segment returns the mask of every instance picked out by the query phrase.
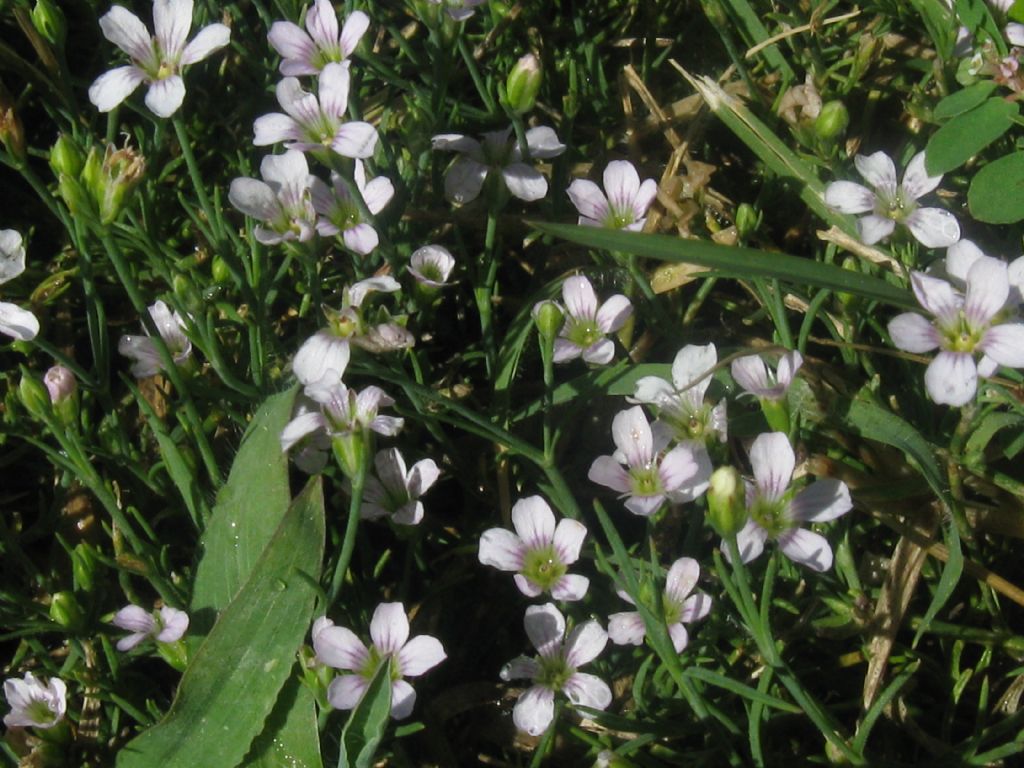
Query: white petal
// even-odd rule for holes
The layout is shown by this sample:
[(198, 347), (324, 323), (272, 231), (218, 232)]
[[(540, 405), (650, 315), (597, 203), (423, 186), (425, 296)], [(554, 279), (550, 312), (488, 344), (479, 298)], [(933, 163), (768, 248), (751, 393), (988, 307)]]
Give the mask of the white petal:
[(672, 384), (656, 376), (646, 376), (637, 380), (631, 402), (645, 403), (663, 407), (675, 400), (676, 391)]
[(732, 362), (730, 370), (732, 377), (744, 391), (759, 396), (771, 389), (772, 385), (768, 378), (767, 369), (763, 360), (759, 355), (752, 355), (739, 358)]
[(540, 666), (535, 659), (525, 656), (521, 656), (514, 659), (503, 666), (499, 673), (500, 678), (506, 682), (511, 680), (520, 679), (528, 679), (533, 680), (540, 674), (541, 670)]
[(280, 142), (289, 141), (298, 141), (301, 137), (301, 129), (293, 117), (280, 113), (271, 113), (255, 119), (253, 127), (254, 131), (253, 145), (258, 146), (266, 146)]
[(576, 179), (571, 183), (566, 191), (573, 204), (581, 215), (599, 223), (608, 218), (610, 214), (607, 199), (599, 187), (592, 181), (581, 179)]
[(396, 680), (392, 682), (391, 691), (391, 717), (395, 719), (403, 719), (411, 714), (415, 704), (416, 699), (416, 695), (414, 690), (409, 683), (403, 680)]
[(140, 62), (148, 61), (152, 56), (152, 39), (147, 28), (139, 18), (122, 6), (115, 5), (99, 19), (99, 24), (104, 37), (125, 52), (134, 60)]
[(989, 328), (985, 333), (978, 347), (987, 356), (1000, 365), (1012, 368), (1024, 368), (1024, 326), (1019, 323), (1008, 323)]
[(379, 243), (379, 237), (375, 229), (367, 223), (360, 223), (346, 230), (342, 234), (344, 244), (346, 248), (359, 255), (366, 255), (372, 253)]
[(875, 189), (891, 199), (895, 196), (897, 185), (896, 170), (892, 159), (883, 152), (879, 151), (867, 156), (861, 155), (855, 156), (855, 164), (862, 177)]
[(699, 563), (692, 558), (684, 557), (675, 561), (672, 565), (667, 576), (665, 590), (667, 594), (674, 602), (682, 604), (696, 585), (700, 575)]
[(950, 246), (960, 239), (961, 232), (959, 224), (953, 214), (946, 210), (935, 208), (919, 208), (907, 217), (906, 224), (916, 239), (923, 245), (930, 248), (942, 248)]
[(144, 80), (144, 74), (139, 68), (130, 65), (116, 68), (105, 73), (95, 80), (89, 89), (88, 95), (91, 102), (100, 112), (108, 112), (123, 102)]
[(182, 78), (178, 75), (172, 75), (164, 79), (155, 81), (149, 85), (145, 99), (146, 106), (157, 116), (165, 118), (172, 116), (180, 107), (185, 95), (185, 87)]
[[(1011, 45), (1019, 47), (1024, 47), (1024, 24), (1012, 22), (1007, 24), (1004, 31), (1006, 39)], [(1011, 2), (1010, 7), (1013, 7)]]
[[(767, 532), (752, 520), (748, 520), (743, 529), (739, 531), (736, 538), (737, 548), (744, 563), (750, 562), (758, 558), (762, 553), (767, 536)], [(731, 562), (731, 557), (729, 548), (722, 544), (723, 555)]]
[(340, 676), (331, 681), (327, 694), (328, 701), (333, 708), (345, 710), (354, 709), (359, 702), (368, 687), (368, 681), (360, 675), (353, 674)]
[(530, 496), (516, 502), (511, 511), (511, 518), (516, 531), (526, 548), (532, 550), (544, 548), (552, 543), (556, 527), (554, 514), (542, 497), (538, 496)]
[(351, 121), (343, 124), (339, 129), (332, 142), (331, 147), (337, 153), (349, 158), (367, 158), (372, 157), (378, 140), (378, 134), (375, 127), (365, 122)]
[(437, 150), (453, 151), (468, 155), (481, 156), (481, 145), (477, 140), (467, 136), (459, 134), (443, 134), (432, 137), (432, 149)]
[(377, 177), (368, 183), (362, 190), (362, 195), (368, 210), (375, 215), (381, 211), (394, 196), (394, 187), (390, 179), (383, 177)]
[(513, 580), (516, 586), (520, 591), (524, 595), (531, 598), (539, 596), (544, 591), (541, 586), (526, 577), (520, 573), (514, 575)]
[(189, 65), (201, 61), (230, 42), (230, 30), (226, 25), (217, 23), (209, 25), (201, 30), (185, 48), (181, 60), (182, 65)]
[(529, 202), (539, 200), (546, 196), (548, 187), (547, 182), (541, 173), (534, 168), (518, 161), (509, 165), (502, 169), (502, 177), (510, 193), (517, 198)]
[(361, 640), (347, 628), (335, 626), (328, 626), (313, 634), (313, 645), (318, 659), (323, 663), (334, 668), (344, 670), (359, 670), (369, 661), (369, 651)]
[(962, 407), (974, 399), (977, 386), (977, 370), (975, 362), (970, 354), (941, 351), (929, 365), (925, 375), (925, 385), (931, 399), (936, 403)]
[(594, 482), (610, 488), (620, 493), (626, 493), (631, 489), (629, 476), (620, 464), (611, 456), (605, 455), (595, 459), (588, 472), (588, 479)]
[(680, 654), (684, 651), (688, 644), (688, 632), (685, 626), (681, 623), (674, 623), (667, 628), (676, 653)]
[(478, 558), (481, 563), (506, 571), (519, 571), (523, 566), (523, 557), (525, 549), (519, 537), (509, 531), (499, 528), (494, 528), (486, 530), (480, 537)]
[(707, 616), (712, 606), (713, 601), (711, 597), (702, 591), (698, 590), (685, 600), (682, 607), (680, 620), (685, 623), (688, 623), (699, 620)]
[(780, 432), (760, 434), (753, 442), (749, 454), (758, 489), (765, 499), (774, 500), (780, 499), (788, 487), (795, 467), (795, 456), (787, 436)]
[[(347, 58), (354, 52), (360, 40), (367, 30), (370, 22), (369, 17), (361, 11), (355, 11), (347, 17), (344, 25), (341, 31), (339, 42), (343, 56)], [(330, 5), (330, 3), (324, 0), (326, 5)]]
[(608, 619), (608, 637), (614, 643), (620, 645), (641, 645), (646, 633), (646, 628), (641, 616), (638, 612), (621, 612), (610, 615)]
[(370, 634), (375, 646), (383, 653), (396, 653), (405, 645), (409, 634), (409, 623), (402, 602), (380, 603), (376, 608), (371, 620)]
[(581, 523), (573, 519), (565, 518), (558, 523), (553, 535), (553, 544), (563, 564), (568, 565), (577, 562), (587, 531), (586, 527)]
[(612, 700), (612, 694), (608, 684), (594, 675), (576, 672), (566, 681), (563, 690), (573, 704), (600, 710), (606, 709)]
[(852, 214), (866, 213), (873, 210), (876, 202), (876, 196), (871, 190), (859, 184), (848, 181), (838, 181), (829, 184), (826, 188), (824, 198), (825, 204), (841, 213)]
[(776, 380), (778, 384), (785, 389), (789, 388), (796, 374), (802, 366), (803, 362), (803, 358), (800, 352), (796, 350), (791, 350), (783, 355), (779, 360), (776, 372)]
[(848, 487), (841, 481), (830, 478), (814, 481), (798, 493), (791, 502), (790, 513), (793, 520), (803, 522), (824, 522), (836, 519), (852, 509), (852, 502)]
[(643, 410), (639, 405), (632, 408), (621, 411), (613, 418), (612, 431), (613, 439), (617, 448), (622, 452), (626, 459), (626, 464), (632, 468), (645, 466), (653, 460), (653, 435)]
[(539, 686), (533, 686), (520, 696), (513, 710), (513, 722), (518, 729), (526, 732), (533, 736), (539, 736), (545, 731), (552, 721), (554, 712), (554, 693), (549, 689)]
[(921, 315), (914, 313), (903, 313), (892, 319), (888, 325), (888, 330), (893, 343), (898, 349), (917, 354), (921, 354), (932, 350), (939, 346), (940, 340), (939, 334), (930, 322)]
[(614, 357), (615, 351), (614, 343), (610, 340), (606, 339), (601, 339), (583, 350), (582, 355), (585, 362), (594, 365), (606, 365), (611, 362)]
[(398, 654), (398, 658), (401, 674), (405, 677), (416, 677), (426, 672), (447, 658), (446, 654), (440, 642), (437, 638), (427, 635), (419, 635), (409, 640)]
[(911, 286), (917, 299), (922, 306), (946, 324), (956, 322), (963, 304), (962, 298), (948, 282), (914, 271), (911, 275)]
[(532, 644), (542, 656), (549, 656), (559, 649), (565, 633), (565, 618), (553, 603), (547, 603), (542, 605), (535, 605), (527, 607), (524, 617), (524, 626), (526, 633)]
[(10, 336), (18, 340), (26, 341), (35, 338), (40, 329), (39, 321), (33, 313), (14, 304), (6, 302), (0, 302), (0, 333)]
[(902, 189), (905, 201), (915, 200), (932, 191), (938, 186), (942, 178), (942, 174), (935, 176), (929, 176), (925, 166), (925, 152), (920, 152), (913, 157), (906, 167), (902, 184)]
[(337, 16), (332, 4), (329, 0), (316, 0), (311, 8), (307, 12), (305, 24), (312, 38), (320, 48), (325, 49), (332, 48), (338, 44), (339, 32)]
[(566, 279), (562, 287), (563, 300), (569, 314), (575, 319), (591, 319), (596, 318), (598, 307), (597, 299), (590, 282), (585, 276), (575, 275)]
[(154, 0), (153, 11), (155, 35), (163, 51), (169, 56), (176, 57), (183, 50), (187, 36), (192, 24), (193, 8), (193, 0)]
[(589, 579), (583, 576), (574, 574), (566, 574), (553, 585), (551, 591), (552, 597), (560, 601), (577, 601), (582, 599), (587, 593), (589, 586)]
[(623, 295), (617, 294), (612, 296), (603, 303), (597, 313), (596, 320), (598, 328), (605, 333), (617, 332), (626, 322), (633, 312), (631, 301)]
[(531, 158), (538, 159), (546, 159), (561, 155), (567, 147), (559, 141), (553, 129), (546, 126), (540, 126), (527, 130), (525, 137)]
[(695, 394), (694, 401), (702, 401), (705, 391), (710, 384), (711, 378), (707, 375), (717, 364), (717, 353), (714, 343), (703, 346), (691, 345), (684, 346), (677, 354), (672, 365), (672, 378), (676, 388), (682, 390), (692, 386), (695, 381), (702, 379), (699, 384), (694, 386)]
[(985, 327), (1004, 306), (1009, 296), (1009, 284), (1006, 264), (1000, 260), (989, 257), (981, 257), (973, 264), (968, 272), (964, 311), (965, 318), (974, 328)]
[[(316, 50), (314, 45), (308, 34), (297, 25), (289, 21), (278, 21), (273, 23), (268, 34), (268, 41), (281, 57), (287, 60), (300, 60), (304, 62), (310, 62)], [(304, 72), (300, 74), (312, 74), (317, 71), (311, 67), (307, 67), (314, 72)], [(299, 73), (291, 72), (285, 72), (281, 73), (292, 75)], [(286, 62), (281, 62), (283, 67)]]
[(488, 172), (486, 166), (466, 156), (459, 156), (449, 169), (445, 177), (445, 196), (454, 202), (460, 204), (469, 203), (478, 197)]
[(612, 161), (606, 166), (603, 176), (604, 187), (611, 209), (617, 213), (632, 211), (633, 202), (639, 192), (640, 184), (639, 176), (633, 164), (627, 161)]
[(281, 206), (275, 193), (266, 183), (252, 178), (241, 177), (232, 180), (229, 190), (229, 202), (237, 209), (243, 213), (264, 222), (272, 222), (282, 213)]
[(947, 249), (945, 264), (947, 274), (959, 280), (961, 284), (965, 283), (969, 269), (978, 259), (985, 255), (977, 245), (968, 239), (961, 239)]
[(13, 229), (0, 230), (0, 284), (6, 283), (23, 273), (25, 268), (25, 250), (21, 234)]
[(600, 655), (607, 643), (607, 633), (596, 620), (591, 620), (575, 627), (566, 641), (565, 652), (566, 663), (570, 666), (576, 668), (588, 663)]
[(635, 225), (628, 228), (642, 229), (645, 215), (656, 197), (658, 190), (658, 183), (653, 179), (647, 179), (641, 185), (633, 201), (632, 210)]
[(833, 560), (833, 554), (827, 540), (822, 536), (814, 532), (802, 529), (794, 529), (778, 536), (777, 542), (781, 550), (790, 560), (808, 567), (818, 572), (824, 572), (831, 568)]
[(348, 63), (329, 62), (322, 70), (318, 79), (318, 95), (320, 107), (325, 115), (337, 119), (344, 115), (347, 109), (351, 78)]
[(624, 503), (625, 507), (634, 514), (645, 517), (648, 517), (657, 512), (661, 505), (665, 500), (665, 494), (660, 493), (649, 496), (630, 496)]
[(864, 244), (868, 245), (872, 245), (882, 240), (891, 235), (895, 228), (895, 221), (888, 218), (873, 214), (869, 214), (858, 219), (857, 224), (859, 237)]
[(297, 416), (287, 423), (280, 436), (282, 451), (287, 452), (300, 441), (310, 435), (326, 429), (327, 424), (323, 416), (318, 412), (307, 412)]
[(336, 337), (327, 331), (320, 331), (306, 340), (295, 355), (292, 366), (296, 378), (305, 386), (321, 380), (328, 375), (341, 380), (346, 370), (350, 357), (350, 345), (347, 340)]
[(156, 630), (156, 623), (150, 612), (139, 606), (130, 604), (117, 611), (110, 623), (121, 629), (139, 633), (148, 634)]
[(693, 447), (689, 442), (678, 445), (666, 454), (659, 465), (658, 474), (665, 490), (671, 492), (679, 489), (697, 474), (698, 468)]

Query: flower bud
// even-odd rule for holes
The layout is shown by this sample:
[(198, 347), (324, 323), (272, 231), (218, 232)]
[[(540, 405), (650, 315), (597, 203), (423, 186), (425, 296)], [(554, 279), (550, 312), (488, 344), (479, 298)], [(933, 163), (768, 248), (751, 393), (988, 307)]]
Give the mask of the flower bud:
[(534, 107), (543, 76), (540, 62), (534, 54), (530, 53), (520, 58), (509, 74), (506, 83), (506, 99), (507, 105), (514, 113), (522, 115), (529, 111)]
[(78, 632), (83, 626), (84, 615), (73, 593), (69, 591), (60, 591), (52, 596), (49, 613), (51, 619), (62, 628), (71, 632)]
[(211, 272), (213, 280), (215, 284), (225, 284), (230, 282), (232, 278), (230, 269), (225, 259), (219, 255), (215, 255), (211, 261)]
[(109, 224), (115, 220), (123, 208), (128, 195), (140, 181), (145, 170), (145, 159), (129, 146), (117, 150), (113, 145), (108, 145), (104, 154), (99, 187), (94, 194), (102, 223)]
[(44, 383), (49, 393), (52, 404), (56, 405), (73, 396), (77, 390), (77, 383), (73, 373), (67, 368), (58, 364), (50, 368), (44, 376)]
[(708, 503), (708, 521), (717, 533), (727, 540), (736, 535), (746, 523), (747, 515), (745, 499), (745, 489), (739, 472), (731, 466), (722, 466), (715, 470), (710, 477), (709, 486), (706, 496)]
[(750, 205), (746, 203), (742, 203), (737, 209), (735, 219), (735, 223), (738, 234), (742, 239), (746, 239), (756, 231), (761, 222), (762, 215)]
[(76, 178), (82, 171), (84, 160), (81, 150), (70, 137), (62, 134), (57, 140), (50, 151), (49, 162), (55, 176), (59, 178), (62, 173)]
[(561, 329), (564, 321), (564, 313), (556, 302), (549, 300), (537, 302), (532, 311), (532, 315), (540, 336), (546, 340), (553, 340)]
[(843, 102), (836, 100), (825, 103), (814, 122), (814, 131), (818, 138), (824, 141), (833, 141), (841, 137), (849, 123), (849, 113)]
[(21, 160), (26, 159), (26, 148), (22, 124), (17, 114), (13, 97), (0, 82), (0, 141), (11, 155)]
[(336, 435), (331, 440), (333, 454), (338, 465), (349, 480), (353, 478), (364, 469), (367, 450), (367, 442), (370, 436), (361, 430), (357, 430)]
[(72, 572), (76, 588), (85, 593), (91, 593), (94, 581), (95, 557), (89, 545), (84, 542), (78, 542), (71, 553)]
[(30, 373), (23, 369), (18, 392), (20, 401), (29, 413), (38, 418), (42, 418), (50, 413), (50, 398), (46, 388), (42, 383)]
[(37, 0), (31, 14), (32, 23), (38, 33), (57, 49), (63, 47), (66, 37), (67, 27), (65, 17), (59, 6), (50, 0)]

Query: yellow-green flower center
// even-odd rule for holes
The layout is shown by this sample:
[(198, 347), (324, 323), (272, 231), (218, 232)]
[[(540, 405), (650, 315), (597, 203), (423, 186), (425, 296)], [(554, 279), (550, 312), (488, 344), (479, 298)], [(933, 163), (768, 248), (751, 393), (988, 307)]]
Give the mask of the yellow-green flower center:
[(550, 591), (567, 572), (567, 567), (560, 559), (553, 545), (529, 551), (524, 558), (522, 575), (545, 591)]

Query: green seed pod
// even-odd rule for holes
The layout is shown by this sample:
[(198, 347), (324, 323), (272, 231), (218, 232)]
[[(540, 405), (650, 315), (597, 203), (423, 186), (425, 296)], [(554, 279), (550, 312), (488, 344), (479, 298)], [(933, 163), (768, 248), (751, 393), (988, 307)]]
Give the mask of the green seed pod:
[(762, 216), (750, 205), (746, 203), (742, 203), (737, 209), (735, 219), (735, 223), (738, 233), (741, 238), (746, 239), (756, 231), (760, 224)]
[(533, 109), (536, 101), (536, 97), (543, 79), (543, 74), (540, 62), (534, 54), (530, 53), (520, 58), (509, 74), (506, 83), (506, 101), (509, 108), (514, 112), (521, 115), (526, 113)]
[(49, 613), (51, 619), (62, 628), (73, 633), (80, 631), (84, 622), (84, 615), (73, 593), (69, 591), (59, 591), (52, 596)]
[(224, 284), (230, 282), (231, 278), (231, 272), (226, 262), (222, 257), (218, 255), (211, 260), (211, 272), (214, 283), (219, 284)]
[(49, 162), (54, 174), (58, 178), (63, 174), (76, 178), (82, 172), (84, 158), (81, 150), (70, 137), (62, 134), (54, 144), (50, 151)]
[(62, 48), (66, 38), (67, 25), (65, 17), (59, 6), (50, 0), (37, 0), (31, 14), (32, 23), (38, 33), (57, 49)]
[(706, 495), (708, 503), (708, 521), (716, 532), (727, 540), (737, 534), (746, 523), (747, 513), (745, 499), (745, 489), (739, 472), (731, 466), (723, 466), (715, 470), (711, 476), (708, 490)]
[(91, 592), (94, 582), (95, 558), (88, 544), (80, 542), (75, 547), (71, 555), (73, 577), (76, 588), (85, 593)]
[(541, 337), (546, 340), (553, 340), (563, 325), (564, 319), (564, 314), (559, 306), (554, 301), (541, 301), (533, 308), (532, 313), (535, 324)]
[(50, 397), (44, 384), (27, 371), (23, 369), (18, 391), (20, 401), (29, 413), (38, 418), (49, 416), (51, 412)]
[(831, 142), (841, 137), (849, 124), (849, 113), (842, 101), (829, 101), (823, 105), (821, 111), (814, 122), (814, 132), (819, 139)]

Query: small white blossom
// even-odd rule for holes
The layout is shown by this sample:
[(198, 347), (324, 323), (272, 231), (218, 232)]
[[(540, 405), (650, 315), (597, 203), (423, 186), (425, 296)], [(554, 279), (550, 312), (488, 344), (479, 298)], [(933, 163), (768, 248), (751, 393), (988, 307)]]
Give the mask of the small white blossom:
[[(192, 351), (192, 344), (184, 333), (184, 321), (177, 311), (172, 312), (165, 302), (158, 300), (147, 309), (175, 364), (180, 366), (190, 358)], [(133, 376), (143, 378), (155, 375), (163, 368), (163, 362), (147, 329), (147, 335), (141, 336), (125, 335), (120, 338), (118, 349), (119, 353), (134, 360), (130, 369)]]
[(243, 177), (233, 179), (229, 189), (229, 200), (234, 208), (264, 223), (254, 228), (254, 236), (260, 243), (273, 244), (288, 241), (306, 242), (313, 237), (316, 215), (311, 198), (311, 185), (318, 180), (309, 173), (308, 165), (304, 153), (294, 150), (289, 150), (282, 154), (263, 157), (260, 173), (265, 181)]
[(450, 252), (441, 246), (435, 245), (427, 245), (416, 250), (410, 257), (409, 272), (420, 283), (431, 288), (439, 288), (447, 284), (448, 279), (455, 265), (455, 261)]
[[(319, 179), (314, 179), (312, 183), (312, 204), (320, 217), (316, 225), (317, 231), (323, 236), (341, 235), (345, 246), (356, 254), (367, 255), (377, 247), (379, 240), (377, 232), (369, 222), (363, 220), (362, 213), (349, 188), (337, 173), (331, 172), (331, 188)], [(367, 182), (365, 168), (358, 158), (354, 163), (355, 188), (370, 214), (375, 215), (385, 207), (394, 195), (394, 187), (387, 177), (377, 177)]]
[[(16, 230), (0, 230), (0, 286), (22, 274), (25, 268), (25, 252), (22, 237)], [(31, 340), (38, 334), (40, 326), (38, 320), (33, 313), (14, 304), (0, 301), (0, 332), (19, 340)]]
[(784, 398), (803, 362), (803, 357), (798, 351), (794, 350), (781, 355), (775, 373), (769, 371), (760, 355), (745, 356), (734, 360), (731, 366), (731, 374), (738, 385), (747, 393), (762, 399), (778, 401)]
[(424, 510), (420, 497), (433, 486), (440, 476), (440, 471), (433, 459), (420, 460), (407, 470), (404, 458), (397, 447), (377, 452), (375, 459), (376, 476), (367, 476), (360, 512), (361, 517), (368, 519), (388, 517), (398, 525), (418, 525), (423, 518)]
[(627, 161), (612, 161), (606, 166), (603, 176), (604, 192), (594, 182), (583, 179), (575, 179), (567, 189), (567, 193), (580, 214), (578, 223), (582, 225), (639, 232), (645, 224), (647, 211), (657, 195), (657, 183), (652, 178), (641, 182), (634, 165)]
[(369, 26), (369, 17), (361, 11), (354, 11), (347, 18), (339, 33), (338, 18), (330, 0), (316, 0), (306, 11), (305, 21), (306, 31), (290, 21), (278, 21), (273, 24), (268, 35), (269, 42), (282, 58), (280, 73), (287, 76), (318, 75), (327, 64), (343, 62), (352, 55)]
[(564, 280), (562, 291), (566, 314), (563, 326), (554, 342), (553, 361), (558, 364), (565, 363), (582, 356), (585, 362), (597, 365), (609, 364), (614, 355), (614, 344), (606, 335), (620, 330), (632, 314), (633, 308), (628, 298), (620, 294), (613, 295), (599, 306), (596, 295), (590, 282), (585, 276), (577, 275)]
[(64, 718), (66, 711), (66, 685), (61, 679), (54, 677), (45, 684), (30, 672), (26, 672), (23, 679), (13, 678), (5, 680), (3, 687), (5, 697), (12, 710), (3, 717), (4, 724), (9, 728), (24, 727), (51, 728)]
[(189, 615), (185, 612), (165, 605), (152, 614), (139, 606), (131, 604), (119, 610), (111, 621), (114, 625), (131, 633), (118, 641), (116, 648), (121, 651), (131, 650), (147, 638), (151, 637), (158, 642), (165, 643), (175, 642), (183, 637), (189, 625)]
[(442, 6), (451, 18), (456, 21), (464, 21), (474, 15), (475, 11), (475, 7), (487, 2), (487, 0), (427, 0), (434, 5)]
[(230, 39), (230, 28), (218, 22), (205, 27), (186, 45), (186, 40), (192, 24), (193, 0), (155, 0), (153, 7), (154, 36), (150, 36), (149, 31), (138, 17), (122, 6), (114, 5), (99, 21), (104, 37), (129, 55), (134, 63), (105, 72), (89, 88), (89, 100), (102, 112), (110, 111), (122, 102), (144, 81), (149, 86), (145, 99), (146, 106), (158, 117), (168, 118), (178, 110), (184, 100), (185, 86), (180, 72), (183, 67), (199, 62), (226, 45)]

